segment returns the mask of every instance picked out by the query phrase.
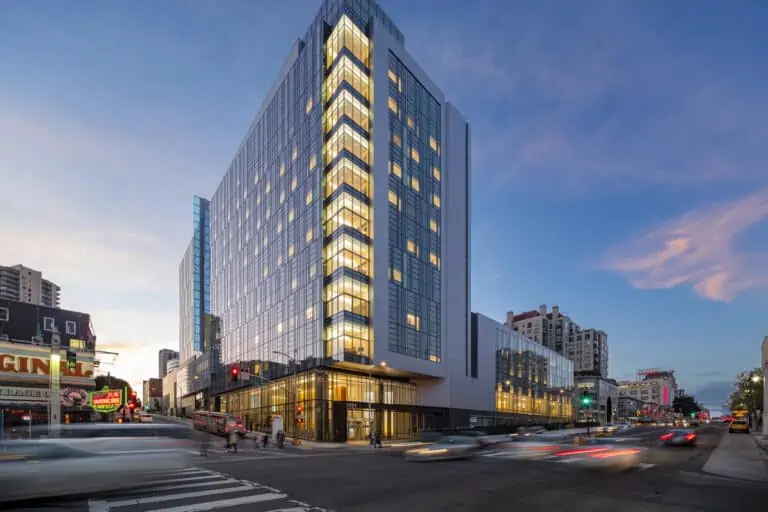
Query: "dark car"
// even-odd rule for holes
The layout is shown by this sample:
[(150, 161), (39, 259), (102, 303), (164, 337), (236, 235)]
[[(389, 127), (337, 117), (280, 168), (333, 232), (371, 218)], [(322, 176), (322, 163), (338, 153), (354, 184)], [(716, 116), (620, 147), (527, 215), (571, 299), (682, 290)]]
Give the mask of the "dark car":
[(660, 439), (664, 445), (671, 446), (682, 446), (695, 447), (697, 443), (697, 436), (694, 430), (690, 429), (674, 429), (663, 434)]

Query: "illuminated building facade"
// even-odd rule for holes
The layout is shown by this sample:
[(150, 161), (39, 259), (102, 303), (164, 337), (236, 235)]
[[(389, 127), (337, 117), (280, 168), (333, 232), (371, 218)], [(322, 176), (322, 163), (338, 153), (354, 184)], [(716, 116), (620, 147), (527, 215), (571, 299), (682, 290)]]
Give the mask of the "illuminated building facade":
[(305, 438), (340, 441), (366, 438), (373, 428), (388, 438), (410, 437), (416, 430), (454, 425), (455, 411), (474, 407), (475, 397), (466, 394), (479, 378), (470, 371), (469, 245), (470, 131), (467, 122), (405, 50), (404, 36), (373, 0), (325, 0), (304, 37), (294, 44), (278, 77), (211, 200), (212, 311), (221, 318), (222, 362), (239, 367), (243, 378), (218, 396), (212, 407), (244, 416), (251, 427), (267, 426), (275, 415), (285, 416), (285, 431)]

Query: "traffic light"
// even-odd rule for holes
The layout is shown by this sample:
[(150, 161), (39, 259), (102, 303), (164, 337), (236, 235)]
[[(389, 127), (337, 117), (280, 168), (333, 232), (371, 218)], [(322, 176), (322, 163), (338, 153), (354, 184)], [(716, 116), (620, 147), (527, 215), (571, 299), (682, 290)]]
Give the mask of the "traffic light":
[(587, 407), (591, 406), (592, 399), (589, 393), (588, 392), (584, 392), (582, 396), (581, 401), (582, 406)]
[(67, 350), (66, 353), (67, 370), (74, 370), (76, 369), (77, 359), (77, 355), (75, 351)]
[(300, 424), (304, 422), (303, 411), (303, 406), (300, 404), (296, 406), (296, 422)]
[(691, 418), (694, 418), (695, 416), (695, 412), (691, 412), (690, 415)]
[(230, 373), (231, 381), (235, 382), (239, 380), (239, 376), (240, 372), (239, 368), (236, 364), (231, 367)]

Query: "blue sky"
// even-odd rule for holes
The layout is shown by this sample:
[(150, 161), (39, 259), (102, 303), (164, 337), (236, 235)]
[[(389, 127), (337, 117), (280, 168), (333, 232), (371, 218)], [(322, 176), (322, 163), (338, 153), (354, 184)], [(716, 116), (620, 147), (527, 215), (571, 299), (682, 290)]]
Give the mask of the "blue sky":
[[(584, 326), (609, 332), (611, 375), (623, 380), (642, 367), (675, 368), (681, 385), (709, 403), (721, 404), (737, 371), (759, 365), (759, 344), (768, 332), (768, 137), (767, 40), (761, 32), (768, 18), (768, 6), (762, 2), (679, 1), (675, 2), (524, 2), (436, 0), (380, 0), (405, 35), (407, 48), (473, 125), (473, 308), (502, 320), (507, 310), (521, 311), (554, 303)], [(0, 3), (0, 225), (0, 262), (35, 266), (63, 286), (64, 306), (91, 312), (101, 344), (122, 351), (115, 371), (135, 381), (155, 373), (157, 348), (177, 346), (177, 266), (191, 234), (191, 195), (211, 196), (295, 38), (303, 35), (320, 2), (312, 0), (252, 1), (73, 2), (7, 0)]]

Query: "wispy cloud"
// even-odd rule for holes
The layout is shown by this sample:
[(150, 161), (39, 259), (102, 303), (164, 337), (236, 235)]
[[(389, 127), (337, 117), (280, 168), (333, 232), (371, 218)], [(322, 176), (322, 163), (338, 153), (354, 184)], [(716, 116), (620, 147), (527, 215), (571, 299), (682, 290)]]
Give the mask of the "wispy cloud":
[(746, 230), (768, 219), (768, 189), (735, 201), (719, 205), (713, 208), (691, 212), (665, 224), (613, 251), (604, 262), (606, 268), (619, 272), (635, 287), (647, 289), (657, 289), (670, 288), (686, 284), (691, 285), (699, 295), (715, 300), (728, 302), (740, 293), (768, 285), (768, 254), (752, 253), (738, 246), (738, 236)]

